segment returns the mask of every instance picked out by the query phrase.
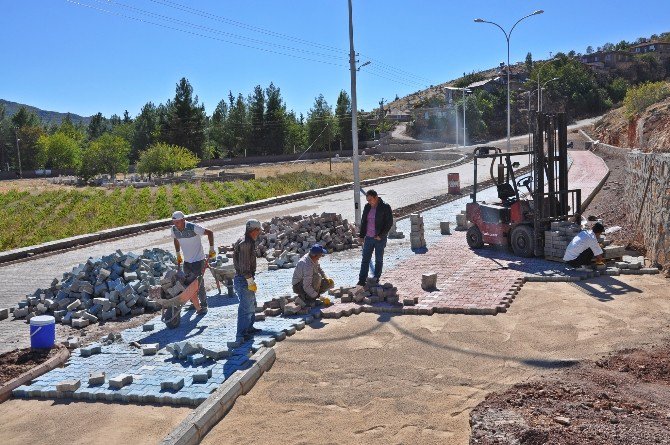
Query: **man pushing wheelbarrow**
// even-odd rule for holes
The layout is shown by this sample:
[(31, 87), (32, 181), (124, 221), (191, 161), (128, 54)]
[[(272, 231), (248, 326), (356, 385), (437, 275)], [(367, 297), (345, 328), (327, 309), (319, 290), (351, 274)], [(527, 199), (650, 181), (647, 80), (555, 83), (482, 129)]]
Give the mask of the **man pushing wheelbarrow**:
[[(181, 305), (191, 298), (199, 316), (207, 313), (208, 308), (203, 276), (206, 266), (206, 259), (200, 237), (206, 234), (210, 245), (208, 259), (216, 258), (216, 253), (214, 249), (214, 237), (212, 231), (194, 223), (186, 221), (183, 212), (175, 211), (172, 216), (173, 224), (171, 231), (175, 247), (177, 264), (183, 273), (183, 284), (187, 287), (179, 298), (169, 304), (162, 304), (166, 306), (162, 317), (168, 328), (175, 328), (179, 326), (180, 321)], [(197, 298), (194, 297), (197, 292)]]

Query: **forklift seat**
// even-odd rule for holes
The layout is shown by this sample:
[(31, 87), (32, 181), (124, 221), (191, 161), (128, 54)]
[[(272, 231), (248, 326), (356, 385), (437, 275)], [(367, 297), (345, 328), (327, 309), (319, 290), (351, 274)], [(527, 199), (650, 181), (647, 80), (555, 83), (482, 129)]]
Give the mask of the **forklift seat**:
[(514, 188), (508, 183), (504, 183), (502, 184), (498, 184), (497, 186), (498, 198), (504, 202), (517, 197)]

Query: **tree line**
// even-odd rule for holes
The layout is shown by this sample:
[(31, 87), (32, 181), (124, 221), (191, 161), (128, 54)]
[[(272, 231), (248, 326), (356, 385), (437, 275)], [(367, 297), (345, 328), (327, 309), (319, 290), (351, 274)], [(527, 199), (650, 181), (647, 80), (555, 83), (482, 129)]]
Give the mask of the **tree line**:
[[(44, 169), (72, 169), (85, 179), (100, 174), (115, 174), (128, 171), (130, 164), (137, 164), (138, 171), (149, 173), (167, 173), (194, 166), (203, 159), (249, 156), (277, 155), (305, 151), (351, 150), (351, 104), (349, 96), (344, 90), (339, 93), (334, 110), (322, 95), (317, 96), (307, 116), (287, 109), (279, 88), (272, 83), (264, 89), (259, 84), (246, 98), (239, 92), (236, 97), (232, 92), (218, 103), (211, 116), (207, 115), (204, 107), (187, 79), (183, 77), (176, 85), (175, 96), (163, 104), (146, 103), (134, 118), (126, 110), (122, 116), (114, 115), (108, 118), (99, 113), (91, 117), (89, 125), (74, 124), (68, 115), (59, 125), (42, 123), (38, 117), (23, 107), (11, 117), (5, 115), (4, 109), (0, 105), (0, 169), (18, 169), (19, 159), (23, 170)], [(360, 140), (366, 140), (373, 129), (361, 118)]]

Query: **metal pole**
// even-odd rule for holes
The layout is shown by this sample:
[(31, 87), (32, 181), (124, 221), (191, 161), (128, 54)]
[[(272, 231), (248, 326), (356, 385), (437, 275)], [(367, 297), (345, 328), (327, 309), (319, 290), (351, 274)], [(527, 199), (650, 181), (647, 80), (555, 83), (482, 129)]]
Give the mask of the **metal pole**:
[(511, 142), (510, 138), (511, 130), (510, 107), (510, 36), (506, 34), (507, 48), (507, 152), (509, 153), (511, 150)]
[(352, 158), (353, 162), (354, 190), (355, 224), (360, 224), (361, 213), (360, 204), (360, 184), (359, 165), (358, 142), (357, 107), (356, 84), (356, 54), (354, 50), (353, 29), (352, 6), (352, 0), (348, 0), (349, 24), (350, 61), (352, 112), (352, 145), (353, 153)]
[(16, 142), (17, 154), (18, 162), (19, 176), (21, 179), (22, 175), (22, 170), (20, 152), (19, 143), (20, 139), (18, 137), (18, 133), (16, 133)]
[(466, 90), (464, 87), (463, 92), (463, 145), (465, 148), (466, 144)]

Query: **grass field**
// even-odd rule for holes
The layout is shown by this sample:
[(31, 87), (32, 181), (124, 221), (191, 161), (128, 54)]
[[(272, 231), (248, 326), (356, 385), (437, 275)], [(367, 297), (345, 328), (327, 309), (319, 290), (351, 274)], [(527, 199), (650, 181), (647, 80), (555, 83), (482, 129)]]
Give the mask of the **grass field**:
[[(3, 229), (0, 233), (0, 251), (23, 247), (110, 228), (150, 221), (169, 217), (176, 208), (189, 213), (210, 210), (286, 194), (329, 186), (351, 181), (351, 164), (333, 164), (333, 172), (329, 171), (328, 161), (295, 165), (269, 166), (256, 166), (257, 180), (247, 181), (193, 183), (136, 189), (131, 187), (110, 189), (88, 187), (82, 188), (55, 186), (43, 180), (7, 181), (0, 190), (0, 211), (3, 216)], [(361, 163), (361, 178), (366, 179), (401, 173), (444, 163), (435, 161), (426, 163), (411, 161), (393, 162), (367, 161)]]

